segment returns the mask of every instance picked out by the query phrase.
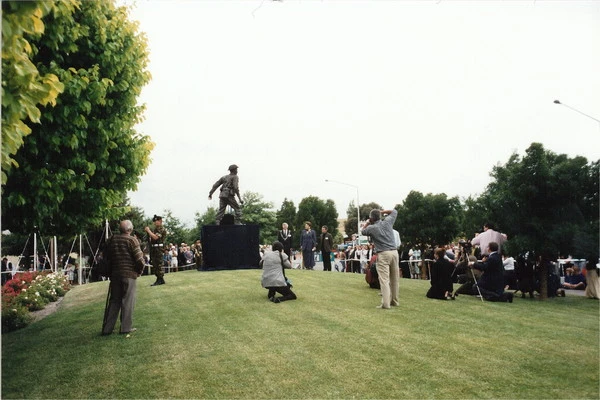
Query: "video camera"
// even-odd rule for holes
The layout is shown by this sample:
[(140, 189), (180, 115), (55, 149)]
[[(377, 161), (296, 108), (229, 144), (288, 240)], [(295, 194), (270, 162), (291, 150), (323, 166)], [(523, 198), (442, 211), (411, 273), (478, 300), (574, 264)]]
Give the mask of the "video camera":
[(459, 244), (462, 248), (464, 250), (469, 252), (472, 247), (472, 245), (470, 241), (464, 240), (459, 240)]

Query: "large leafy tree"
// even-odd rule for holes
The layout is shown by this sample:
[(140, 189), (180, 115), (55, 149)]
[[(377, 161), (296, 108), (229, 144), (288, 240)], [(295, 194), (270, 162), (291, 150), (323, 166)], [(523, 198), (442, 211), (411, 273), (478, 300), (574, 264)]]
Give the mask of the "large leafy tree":
[(8, 178), (6, 174), (12, 167), (19, 167), (18, 163), (13, 157), (22, 146), (24, 137), (32, 133), (28, 123), (40, 123), (41, 112), (38, 105), (55, 105), (57, 96), (64, 90), (64, 86), (55, 74), (51, 73), (40, 74), (37, 67), (30, 58), (34, 50), (29, 40), (38, 38), (44, 33), (45, 25), (42, 18), (50, 13), (69, 17), (79, 2), (71, 0), (58, 2), (37, 0), (39, 1), (2, 1), (2, 123), (1, 182), (3, 186)]
[(276, 212), (273, 208), (273, 203), (264, 201), (262, 195), (255, 192), (247, 191), (242, 196), (244, 203), (242, 207), (242, 218), (245, 224), (255, 224), (259, 226), (259, 239), (260, 243), (271, 243), (275, 240), (277, 235)]
[(598, 161), (589, 164), (584, 156), (571, 158), (563, 154), (556, 154), (543, 148), (541, 143), (532, 143), (523, 157), (513, 154), (505, 165), (496, 166), (490, 174), (494, 179), (488, 186), (486, 195), (490, 214), (494, 220), (501, 221), (505, 231), (509, 236), (508, 249), (515, 254), (534, 251), (537, 255), (552, 258), (569, 255), (581, 258), (598, 255), (599, 208), (598, 179)]
[(54, 234), (70, 234), (82, 231), (87, 227), (100, 225), (105, 218), (116, 219), (126, 211), (119, 206), (126, 192), (135, 188), (150, 162), (149, 155), (153, 145), (148, 137), (139, 135), (133, 128), (140, 120), (144, 108), (136, 103), (142, 87), (151, 79), (147, 70), (148, 54), (145, 36), (137, 32), (137, 24), (128, 20), (127, 9), (115, 7), (112, 1), (84, 1), (71, 13), (50, 13), (43, 18), (45, 29), (44, 34), (31, 40), (31, 60), (42, 76), (54, 74), (64, 86), (64, 91), (56, 100), (56, 107), (41, 107), (40, 124), (33, 126), (31, 134), (25, 137), (25, 144), (14, 158), (20, 167), (9, 170), (2, 207), (4, 227), (15, 231), (28, 230), (36, 224), (43, 231)]
[(461, 203), (457, 197), (448, 198), (446, 194), (430, 194), (424, 195), (417, 191), (410, 191), (403, 203), (397, 206), (398, 214), (394, 227), (400, 233), (403, 243), (410, 247), (418, 248), (424, 251), (430, 247), (444, 245), (452, 241), (459, 232), (462, 215)]
[(303, 198), (299, 204), (295, 224), (294, 223), (295, 232), (293, 236), (294, 244), (299, 243), (300, 239), (300, 232), (304, 227), (304, 222), (309, 221), (311, 222), (313, 228), (319, 237), (321, 231), (320, 226), (327, 225), (332, 236), (335, 237), (338, 231), (337, 227), (338, 223), (337, 221), (338, 215), (335, 205), (332, 199), (323, 200), (315, 196), (308, 196), (310, 197)]
[(563, 154), (558, 154), (545, 150), (541, 143), (532, 143), (523, 157), (513, 154), (505, 165), (496, 166), (490, 175), (495, 179), (488, 185), (486, 194), (489, 214), (497, 221), (502, 221), (509, 238), (506, 247), (508, 252), (519, 255), (528, 255), (542, 261), (538, 265), (539, 271), (541, 300), (548, 296), (547, 290), (548, 262), (560, 256), (572, 255), (578, 258), (586, 258), (594, 260), (598, 259), (599, 226), (598, 161), (589, 164), (584, 157), (570, 158)]

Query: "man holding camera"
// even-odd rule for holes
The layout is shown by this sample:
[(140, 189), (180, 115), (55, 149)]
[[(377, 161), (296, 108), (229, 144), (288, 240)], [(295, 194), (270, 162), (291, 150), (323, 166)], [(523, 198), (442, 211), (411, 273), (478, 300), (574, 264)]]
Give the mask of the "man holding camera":
[[(369, 219), (361, 232), (365, 235), (370, 236), (374, 244), (377, 257), (377, 264), (376, 268), (379, 278), (382, 295), (382, 303), (376, 308), (388, 309), (392, 306), (398, 306), (399, 284), (399, 260), (393, 228), (397, 215), (397, 210), (387, 210), (383, 211), (374, 209), (370, 212)], [(388, 215), (385, 219), (381, 221), (381, 214)]]
[[(470, 267), (483, 271), (480, 279), (476, 283), (483, 298), (489, 301), (507, 301), (512, 303), (513, 297), (512, 293), (504, 293), (504, 278), (503, 274), (504, 270), (502, 258), (499, 253), (499, 244), (491, 241), (486, 249), (487, 256), (485, 256), (482, 262), (474, 262), (470, 263)], [(473, 290), (478, 290), (474, 286)]]

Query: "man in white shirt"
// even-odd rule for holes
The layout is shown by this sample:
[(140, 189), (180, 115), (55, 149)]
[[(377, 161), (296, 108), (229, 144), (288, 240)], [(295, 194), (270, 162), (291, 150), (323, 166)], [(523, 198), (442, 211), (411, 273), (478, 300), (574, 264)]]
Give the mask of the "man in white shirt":
[(503, 243), (507, 240), (507, 236), (505, 234), (495, 231), (493, 225), (489, 223), (483, 225), (484, 232), (477, 235), (471, 240), (471, 244), (479, 246), (481, 250), (481, 256), (488, 256), (488, 246), (490, 242), (498, 243), (498, 253), (502, 255), (502, 247)]

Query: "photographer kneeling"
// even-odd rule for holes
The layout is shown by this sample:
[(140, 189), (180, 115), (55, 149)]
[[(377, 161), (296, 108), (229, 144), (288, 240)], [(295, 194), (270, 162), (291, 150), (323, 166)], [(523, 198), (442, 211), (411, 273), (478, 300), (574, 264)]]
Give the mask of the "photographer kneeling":
[[(291, 264), (287, 255), (283, 251), (283, 244), (275, 241), (272, 245), (272, 251), (266, 251), (259, 265), (263, 268), (262, 281), (262, 286), (268, 290), (268, 297), (270, 301), (277, 303), (288, 300), (294, 300), (298, 298), (291, 290), (291, 285), (287, 281), (284, 271), (285, 268), (291, 269)], [(282, 294), (282, 297), (275, 297), (276, 293)]]
[(512, 293), (508, 292), (504, 293), (504, 279), (503, 274), (504, 270), (502, 258), (498, 252), (499, 246), (497, 242), (490, 242), (486, 250), (489, 255), (485, 257), (483, 262), (469, 263), (469, 267), (483, 271), (480, 279), (474, 285), (473, 290), (477, 290), (477, 286), (482, 297), (489, 301), (507, 301), (512, 303), (513, 297)]

